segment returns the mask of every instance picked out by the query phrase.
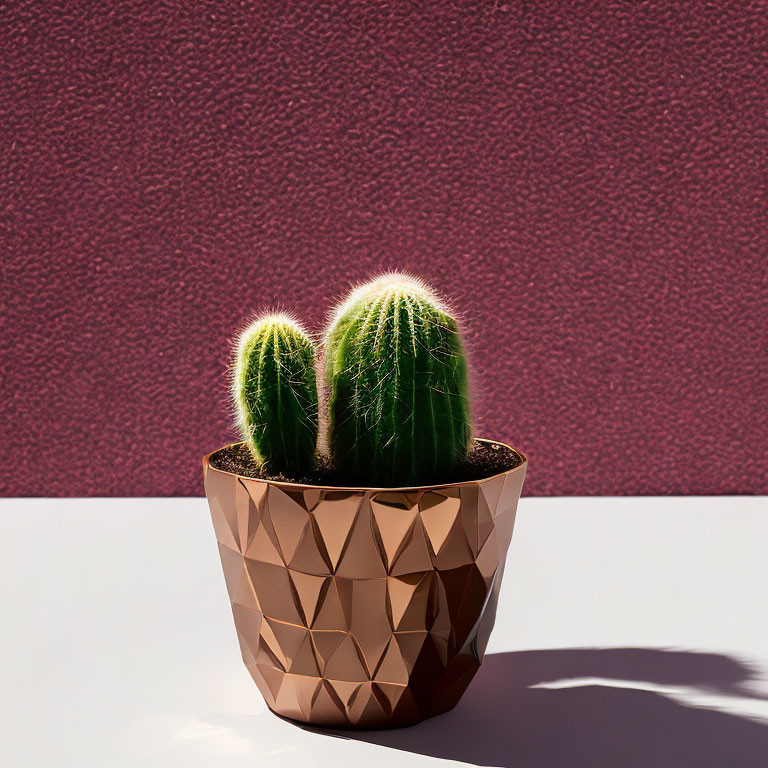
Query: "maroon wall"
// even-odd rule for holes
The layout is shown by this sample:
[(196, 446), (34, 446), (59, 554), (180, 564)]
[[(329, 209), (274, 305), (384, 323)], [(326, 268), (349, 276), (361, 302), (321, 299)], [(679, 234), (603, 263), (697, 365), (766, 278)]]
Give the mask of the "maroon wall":
[(254, 309), (279, 303), (294, 308), (317, 330), (330, 303), (352, 282), (383, 268), (404, 267), (421, 274), (452, 299), (466, 319), (476, 383), (478, 433), (511, 441), (530, 455), (529, 494), (767, 493), (768, 415), (766, 275), (768, 232), (768, 7), (765, 2), (386, 2), (285, 5), (278, 3), (49, 3), (0, 5), (0, 205), (2, 229), (2, 424), (0, 493), (7, 495), (200, 494), (200, 456), (233, 437), (227, 401), (228, 338)]

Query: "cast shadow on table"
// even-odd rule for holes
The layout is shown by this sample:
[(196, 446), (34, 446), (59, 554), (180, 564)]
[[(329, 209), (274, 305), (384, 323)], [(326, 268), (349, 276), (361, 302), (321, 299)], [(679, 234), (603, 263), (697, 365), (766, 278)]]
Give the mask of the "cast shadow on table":
[[(768, 764), (768, 723), (710, 709), (680, 704), (659, 693), (618, 686), (615, 681), (625, 681), (627, 685), (681, 686), (712, 697), (766, 698), (747, 689), (753, 670), (740, 662), (725, 655), (650, 649), (619, 648), (615, 649), (560, 649), (490, 654), (456, 710), (410, 728), (388, 731), (322, 731), (337, 738), (356, 739), (390, 748), (482, 766), (526, 768), (680, 768), (689, 766), (699, 768), (765, 768)], [(572, 687), (547, 688), (531, 686), (570, 679)], [(607, 684), (578, 684), (583, 678), (598, 678)]]

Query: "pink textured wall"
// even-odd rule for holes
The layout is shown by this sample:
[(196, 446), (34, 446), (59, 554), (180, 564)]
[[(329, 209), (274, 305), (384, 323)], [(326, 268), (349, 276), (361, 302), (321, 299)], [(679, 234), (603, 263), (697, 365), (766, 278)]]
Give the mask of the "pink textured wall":
[(478, 433), (512, 442), (530, 455), (529, 494), (768, 493), (768, 366), (766, 361), (768, 210), (768, 5), (764, 2), (465, 2), (271, 3), (78, 3), (51, 1), (0, 5), (0, 209), (2, 274), (0, 494), (11, 495), (200, 494), (200, 455), (232, 439), (225, 373), (229, 335), (256, 308), (283, 302), (319, 330), (327, 307), (349, 284), (381, 268), (408, 267), (447, 293), (466, 318), (477, 388)]

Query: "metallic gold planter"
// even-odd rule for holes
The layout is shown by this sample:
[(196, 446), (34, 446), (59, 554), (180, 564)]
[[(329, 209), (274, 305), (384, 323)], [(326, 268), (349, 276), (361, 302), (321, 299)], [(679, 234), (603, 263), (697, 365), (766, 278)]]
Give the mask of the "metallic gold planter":
[(276, 714), (315, 725), (362, 728), (381, 728), (412, 724), (455, 707), (481, 663), (494, 620), (499, 589), (527, 464), (484, 480), (409, 489), (362, 489), (310, 486), (247, 478), (213, 468), (204, 458), (205, 486), (244, 662), (270, 707)]

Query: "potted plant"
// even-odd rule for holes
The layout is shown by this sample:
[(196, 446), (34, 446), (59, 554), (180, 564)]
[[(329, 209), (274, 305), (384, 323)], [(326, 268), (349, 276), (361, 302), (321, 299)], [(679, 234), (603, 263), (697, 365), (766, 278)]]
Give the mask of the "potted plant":
[[(453, 708), (481, 664), (494, 619), (499, 588), (527, 463), (525, 457), (502, 443), (471, 439), (466, 361), (457, 322), (447, 308), (421, 281), (394, 273), (355, 289), (333, 314), (324, 339), (324, 407), (318, 408), (314, 344), (298, 323), (283, 314), (262, 317), (241, 333), (235, 355), (233, 394), (243, 439), (204, 458), (205, 484), (243, 659), (271, 709), (281, 716), (316, 725), (368, 728), (408, 725)], [(324, 412), (324, 450), (318, 451), (319, 409)]]

